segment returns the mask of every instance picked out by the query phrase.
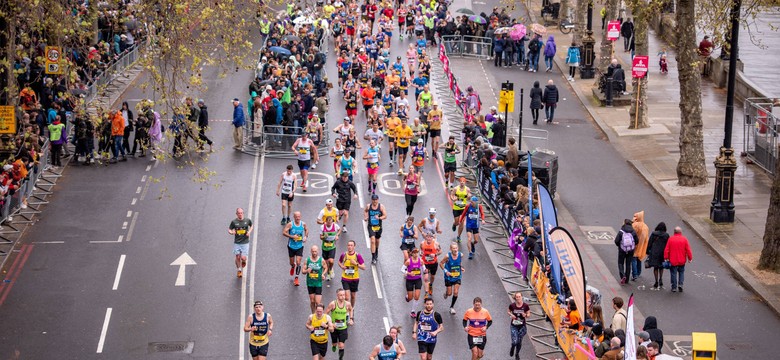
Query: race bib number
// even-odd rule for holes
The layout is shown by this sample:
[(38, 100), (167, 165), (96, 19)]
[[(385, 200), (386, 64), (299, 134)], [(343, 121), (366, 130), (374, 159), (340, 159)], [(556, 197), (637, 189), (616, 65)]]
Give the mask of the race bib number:
[(419, 268), (417, 269), (412, 269), (410, 273), (413, 276), (417, 276), (421, 274), (421, 270)]
[(373, 226), (371, 227), (372, 231), (379, 231), (381, 227), (379, 226)]
[(315, 271), (313, 271), (309, 273), (309, 278), (314, 280), (319, 279), (319, 272)]
[(329, 241), (327, 240), (323, 242), (323, 247), (332, 247), (334, 246), (334, 242), (333, 241)]
[(465, 206), (465, 202), (463, 201), (455, 201), (455, 205), (459, 207), (463, 207)]
[(435, 256), (433, 255), (426, 255), (425, 258), (426, 261), (429, 262), (433, 262), (435, 260)]
[(482, 344), (484, 342), (484, 338), (481, 336), (474, 336), (476, 337), (472, 337), (472, 343), (476, 345)]
[(399, 143), (402, 144), (406, 144), (407, 142), (407, 140), (405, 139), (399, 139)]
[(260, 342), (265, 341), (266, 337), (266, 335), (254, 334), (252, 336), (252, 340), (256, 342)]
[(335, 321), (335, 327), (340, 328), (342, 328), (346, 326), (346, 322), (339, 320), (337, 321)]
[(308, 149), (304, 148), (300, 148), (299, 150), (299, 154), (306, 154), (308, 153)]
[(349, 268), (345, 269), (345, 274), (350, 275), (350, 276), (355, 274), (356, 272), (354, 268)]
[(519, 326), (520, 326), (524, 325), (523, 321), (519, 319), (512, 321), (512, 325)]
[(325, 334), (325, 330), (323, 329), (315, 329), (314, 331), (314, 335), (317, 336), (324, 336)]
[(475, 213), (471, 214), (469, 214), (468, 218), (474, 220), (478, 219), (478, 215)]
[(238, 229), (237, 231), (236, 229), (236, 234), (239, 235), (244, 235), (248, 232), (247, 231), (246, 229)]
[(460, 271), (451, 271), (450, 274), (452, 278), (456, 278), (460, 276)]
[(372, 169), (374, 169), (378, 168), (378, 164), (376, 163), (369, 163), (369, 167)]
[(410, 237), (411, 238), (405, 238), (404, 241), (406, 244), (410, 244), (410, 245), (415, 243), (415, 239)]
[(416, 186), (415, 184), (408, 184), (407, 187), (407, 189), (412, 190), (413, 190), (417, 187)]
[(417, 163), (418, 162), (422, 162), (424, 159), (424, 157), (420, 155), (419, 154), (416, 158)]
[(420, 330), (428, 332), (431, 331), (431, 325), (429, 324), (421, 324), (420, 326)]

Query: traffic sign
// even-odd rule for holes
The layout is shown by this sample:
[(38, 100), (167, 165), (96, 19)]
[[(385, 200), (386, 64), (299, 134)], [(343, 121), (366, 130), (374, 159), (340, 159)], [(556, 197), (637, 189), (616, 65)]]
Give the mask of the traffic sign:
[(498, 101), (498, 112), (514, 112), (514, 107), (515, 97), (513, 89), (513, 83), (507, 82), (501, 83), (501, 89)]
[(638, 56), (634, 56), (632, 66), (632, 77), (637, 78), (643, 78), (647, 74), (648, 70), (648, 65), (649, 57), (645, 55), (646, 56), (642, 56), (636, 55)]
[(47, 61), (54, 62), (59, 62), (60, 56), (61, 51), (59, 47), (55, 46), (46, 46), (45, 50), (47, 58)]
[(14, 106), (10, 105), (0, 106), (0, 134), (17, 134), (16, 125), (15, 111)]
[(45, 74), (63, 74), (64, 70), (64, 63), (62, 60), (61, 53), (62, 55), (61, 47), (57, 46), (46, 46), (45, 49), (46, 58), (45, 65)]
[(607, 39), (611, 41), (614, 41), (618, 39), (620, 35), (620, 22), (616, 20), (613, 20), (608, 22), (607, 29)]

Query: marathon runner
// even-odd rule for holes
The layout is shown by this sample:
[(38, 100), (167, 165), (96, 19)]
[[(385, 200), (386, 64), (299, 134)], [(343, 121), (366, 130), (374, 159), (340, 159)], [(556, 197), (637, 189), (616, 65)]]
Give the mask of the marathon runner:
[(476, 252), (475, 246), (479, 239), (479, 233), (480, 225), (484, 223), (484, 213), (483, 208), (479, 201), (478, 197), (472, 195), (470, 203), (468, 203), (461, 216), (461, 222), (465, 222), (465, 226), (467, 234), (467, 237), (470, 249), (468, 258), (471, 260)]
[(364, 140), (371, 141), (373, 140), (376, 144), (381, 144), (384, 138), (384, 134), (380, 128), (380, 124), (378, 120), (374, 122), (372, 122), (371, 127), (367, 129), (364, 135)]
[(268, 354), (269, 342), (269, 338), (272, 334), (273, 326), (272, 316), (264, 311), (264, 306), (262, 301), (255, 301), (253, 306), (254, 312), (248, 316), (243, 328), (244, 332), (251, 332), (249, 339), (249, 349), (252, 360), (265, 360)]
[(334, 140), (334, 146), (330, 150), (330, 155), (333, 159), (333, 166), (335, 175), (337, 176), (339, 175), (339, 171), (341, 167), (341, 159), (345, 152), (345, 148), (342, 144), (342, 141), (340, 137), (336, 137)]
[(456, 231), (457, 227), (457, 242), (461, 242), (461, 236), (464, 225), (461, 220), (461, 216), (465, 210), (468, 200), (471, 196), (471, 192), (470, 188), (466, 186), (466, 177), (460, 177), (458, 186), (450, 189), (450, 198), (452, 202), (452, 206), (454, 219), (452, 227), (452, 231)]
[(401, 326), (399, 325), (395, 325), (390, 327), (388, 334), (393, 340), (396, 345), (397, 350), (399, 354), (399, 356), (403, 356), (406, 354), (406, 350), (402, 340), (399, 339), (399, 335), (401, 334)]
[(523, 337), (526, 335), (527, 331), (526, 324), (526, 320), (530, 315), (530, 309), (528, 304), (524, 303), (522, 293), (518, 291), (513, 294), (514, 302), (510, 304), (507, 312), (510, 318), (511, 345), (510, 352), (510, 356), (514, 355), (516, 360), (519, 360)]
[(303, 132), (300, 138), (295, 141), (291, 148), (297, 155), (298, 165), (302, 178), (301, 186), (303, 192), (307, 192), (308, 172), (310, 167), (313, 169), (311, 162), (313, 158), (316, 164), (318, 160), (317, 148), (308, 136), (310, 134)]
[(340, 255), (338, 264), (342, 271), (342, 280), (341, 278), (342, 287), (350, 298), (350, 303), (353, 307), (356, 306), (356, 300), (359, 284), (359, 270), (365, 270), (366, 268), (362, 255), (355, 252), (355, 243), (353, 240), (349, 240), (347, 244), (347, 252)]
[(333, 205), (333, 199), (325, 199), (325, 207), (321, 209), (318, 215), (317, 220), (317, 224), (325, 224), (325, 218), (329, 216), (334, 218), (338, 218), (338, 213), (337, 209)]
[(454, 307), (458, 298), (459, 290), (461, 285), (462, 275), (465, 269), (462, 265), (462, 253), (459, 252), (459, 245), (454, 242), (450, 244), (450, 252), (448, 253), (446, 258), (442, 259), (439, 265), (444, 271), (444, 280), (446, 289), (444, 295), (445, 301), (450, 295), (452, 298), (450, 309), (450, 314), (456, 314)]
[(424, 278), (424, 282), (427, 294), (427, 296), (432, 296), (433, 292), (433, 285), (438, 268), (438, 257), (441, 253), (441, 248), (439, 244), (435, 239), (435, 235), (423, 231), (425, 239), (420, 246), (422, 253), (423, 264), (425, 265), (426, 270)]
[[(365, 154), (363, 155), (363, 159), (367, 160), (368, 184), (368, 192), (374, 194), (376, 190), (377, 186), (377, 176), (379, 169), (380, 154), (380, 150), (377, 145), (377, 143), (373, 138), (369, 142), (369, 146), (366, 150)], [(392, 156), (392, 150), (391, 153)]]
[[(441, 138), (441, 127), (442, 123), (443, 115), (442, 111), (438, 107), (438, 105), (435, 101), (432, 105), (433, 107), (428, 113), (427, 117), (429, 129), (428, 134), (431, 140), (431, 155), (435, 160), (437, 157), (437, 152), (440, 144)], [(445, 180), (452, 180), (446, 177), (447, 169), (445, 165)], [(454, 168), (451, 173), (454, 178)], [(453, 144), (454, 142), (454, 136), (453, 138)]]
[[(351, 180), (351, 175), (347, 172), (342, 172), (339, 180), (335, 182), (331, 189), (332, 196), (336, 198), (336, 207), (338, 210), (338, 219), (342, 219), (341, 231), (345, 233), (347, 232), (346, 224), (347, 224), (349, 216), (349, 209), (351, 205), (350, 190), (353, 194), (352, 198), (357, 199), (358, 197), (356, 185)], [(347, 152), (345, 156), (349, 156), (349, 152)]]
[(416, 334), (418, 346), (418, 351), (421, 360), (432, 360), (434, 349), (436, 345), (437, 335), (444, 330), (443, 322), (441, 315), (433, 310), (434, 302), (432, 298), (429, 297), (424, 299), (424, 310), (418, 313), (414, 323), (413, 334)]
[(429, 215), (420, 222), (419, 227), (420, 231), (425, 235), (431, 235), (435, 237), (437, 234), (441, 234), (442, 232), (440, 228), (440, 221), (436, 217), (436, 208), (430, 208), (428, 213)]
[[(424, 145), (424, 139), (420, 138), (417, 141), (417, 145), (413, 148), (411, 156), (412, 163), (417, 173), (422, 174), (423, 172), (426, 155), (426, 149)], [(419, 118), (415, 118), (415, 122), (419, 122)]]
[(311, 312), (314, 313), (317, 304), (321, 303), (322, 297), (322, 284), (323, 274), (329, 272), (328, 265), (319, 254), (319, 247), (316, 245), (312, 245), (310, 249), (311, 255), (306, 260), (303, 265), (302, 273), (307, 275), (306, 279), (307, 289), (309, 295)]
[(321, 304), (317, 304), (316, 307), (315, 312), (309, 316), (305, 327), (311, 332), (310, 337), (310, 344), (313, 360), (319, 360), (324, 359), (327, 354), (328, 334), (334, 330), (334, 325), (329, 315), (324, 314), (324, 306)]
[(417, 174), (413, 165), (410, 165), (409, 170), (404, 179), (404, 193), (406, 204), (406, 215), (408, 216), (412, 215), (414, 208), (420, 189), (421, 176)]
[(282, 208), (282, 216), (281, 225), (284, 225), (290, 221), (290, 215), (292, 211), (292, 203), (294, 199), (294, 193), (297, 185), (296, 180), (296, 176), (293, 172), (293, 165), (287, 165), (286, 170), (280, 177), (276, 192), (276, 196), (281, 196)]
[(403, 169), (407, 154), (409, 150), (410, 141), (413, 136), (412, 128), (407, 125), (405, 120), (402, 119), (399, 127), (395, 129), (396, 139), (396, 144), (398, 156), (398, 176), (403, 175)]
[(467, 310), (464, 315), (463, 322), (464, 329), (467, 334), (467, 341), (468, 345), (471, 350), (471, 359), (476, 360), (481, 359), (484, 355), (484, 349), (487, 341), (486, 332), (488, 328), (492, 325), (492, 318), (487, 310), (482, 307), (482, 300), (479, 296), (473, 299), (473, 307)]
[(413, 248), (410, 252), (410, 257), (405, 261), (406, 271), (405, 281), (406, 287), (406, 293), (405, 298), (406, 302), (410, 303), (410, 316), (415, 319), (420, 295), (420, 291), (422, 287), (423, 264), (420, 255), (420, 250), (417, 248)]
[[(340, 166), (339, 170), (337, 174), (342, 174), (340, 175), (347, 174), (349, 181), (353, 181), (353, 176), (355, 169), (355, 160), (352, 156), (353, 148), (347, 147), (342, 157), (340, 162)], [(354, 128), (350, 133), (354, 134)]]
[(394, 339), (389, 335), (385, 335), (382, 342), (374, 347), (369, 357), (370, 360), (382, 360), (399, 359), (399, 354)]
[(253, 224), (251, 219), (244, 217), (244, 210), (241, 208), (236, 208), (236, 219), (232, 220), (229, 226), (228, 233), (234, 236), (233, 254), (235, 255), (235, 263), (237, 271), (237, 277), (241, 278), (243, 274), (243, 270), (246, 266), (247, 258), (249, 247), (249, 237), (253, 229)]
[[(415, 242), (418, 238), (417, 228), (414, 224), (414, 216), (407, 216), (406, 223), (402, 225), (399, 231), (399, 234), (401, 238), (401, 243), (400, 248), (404, 255), (404, 263), (409, 259), (409, 252), (413, 249), (417, 247)], [(403, 266), (403, 272), (406, 273), (406, 265)]]
[[(325, 216), (325, 222), (321, 228), (321, 233), (320, 237), (322, 241), (322, 256), (326, 261), (329, 272), (325, 275), (325, 279), (330, 282), (334, 275), (334, 262), (336, 250), (336, 244), (341, 234), (342, 230), (336, 222), (334, 216)], [(328, 288), (330, 285), (328, 282)]]
[(395, 154), (397, 150), (396, 147), (396, 129), (401, 126), (401, 120), (398, 116), (396, 109), (390, 112), (390, 116), (385, 120), (385, 130), (388, 138), (389, 148), (388, 147), (389, 155), (389, 166), (393, 168), (394, 164)]
[(364, 211), (364, 219), (367, 223), (368, 233), (371, 242), (372, 264), (377, 264), (379, 246), (382, 233), (382, 221), (387, 218), (387, 214), (384, 205), (379, 203), (379, 196), (376, 194), (372, 194), (370, 203), (366, 207)]
[(345, 350), (344, 351), (345, 343), (348, 338), (348, 327), (354, 325), (353, 316), (354, 318), (353, 308), (350, 302), (346, 301), (346, 293), (344, 289), (337, 289), (337, 299), (329, 303), (329, 304), (326, 310), (327, 314), (330, 315), (334, 323), (334, 330), (331, 336), (332, 344), (332, 351), (335, 352), (338, 348), (339, 360), (343, 359)]
[(297, 211), (293, 213), (293, 221), (286, 224), (282, 234), (288, 239), (288, 254), (291, 267), (290, 272), (290, 276), (294, 276), (294, 286), (299, 286), (299, 276), (301, 269), (301, 263), (304, 243), (307, 241), (308, 235), (308, 227), (301, 219), (301, 213)]
[[(454, 186), (455, 172), (457, 168), (457, 163), (456, 154), (460, 153), (460, 149), (455, 142), (455, 137), (450, 135), (448, 141), (444, 146), (445, 149), (444, 158), (445, 186), (451, 188)], [(433, 146), (433, 151), (437, 150), (438, 146)], [(434, 137), (434, 141), (436, 141), (436, 137)]]

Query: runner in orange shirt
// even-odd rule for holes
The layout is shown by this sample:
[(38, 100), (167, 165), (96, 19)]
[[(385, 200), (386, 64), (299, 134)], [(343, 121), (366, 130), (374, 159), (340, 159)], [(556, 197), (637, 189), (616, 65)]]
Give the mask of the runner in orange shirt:
[(468, 335), (467, 340), (472, 355), (471, 359), (476, 360), (481, 359), (484, 355), (484, 349), (487, 341), (486, 334), (487, 329), (492, 325), (492, 318), (490, 314), (486, 309), (482, 308), (482, 299), (476, 296), (473, 301), (473, 307), (467, 310), (464, 315), (463, 322), (464, 330)]
[(364, 112), (366, 116), (366, 119), (368, 119), (368, 114), (369, 110), (373, 107), (375, 99), (377, 92), (373, 87), (368, 86), (361, 91), (362, 102), (364, 108)]

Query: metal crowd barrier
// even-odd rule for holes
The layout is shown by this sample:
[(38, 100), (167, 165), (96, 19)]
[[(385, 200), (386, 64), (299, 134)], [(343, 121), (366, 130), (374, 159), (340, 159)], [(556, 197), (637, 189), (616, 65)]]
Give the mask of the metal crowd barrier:
[[(757, 165), (773, 175), (775, 170), (778, 157), (778, 126), (780, 126), (780, 106), (773, 107), (773, 99), (763, 98), (749, 98), (744, 101), (744, 109), (745, 121), (743, 129), (744, 138), (743, 141), (743, 155), (746, 156)], [(777, 109), (777, 113), (773, 113), (773, 109)]]
[(88, 86), (85, 96), (85, 103), (89, 103), (96, 98), (100, 91), (119, 78), (123, 71), (134, 64), (140, 57), (140, 53), (146, 46), (145, 40), (141, 40), (135, 43), (132, 48), (123, 53), (118, 59), (112, 61), (107, 68), (102, 71)]
[(300, 136), (304, 129), (300, 127), (290, 127), (278, 125), (270, 125), (262, 127), (262, 137), (263, 149), (262, 154), (267, 157), (278, 158), (295, 158), (295, 155), (291, 149), (291, 148), (294, 143)]
[(447, 55), (455, 55), (465, 57), (475, 57), (483, 59), (486, 59), (490, 57), (493, 42), (493, 38), (462, 35), (446, 35), (441, 37), (440, 41), (444, 44)]

